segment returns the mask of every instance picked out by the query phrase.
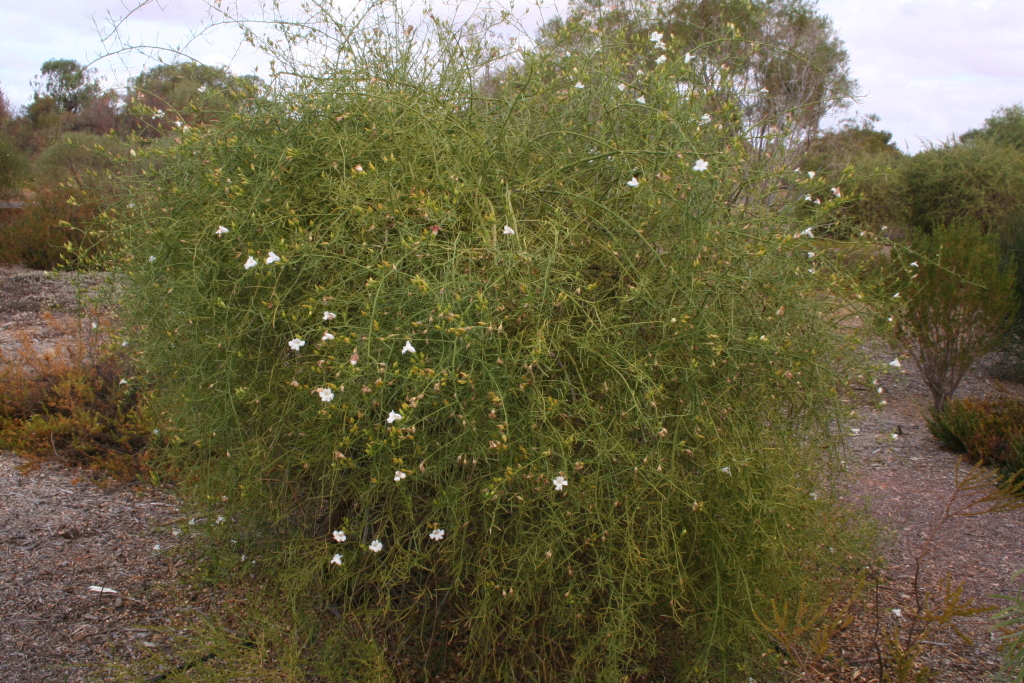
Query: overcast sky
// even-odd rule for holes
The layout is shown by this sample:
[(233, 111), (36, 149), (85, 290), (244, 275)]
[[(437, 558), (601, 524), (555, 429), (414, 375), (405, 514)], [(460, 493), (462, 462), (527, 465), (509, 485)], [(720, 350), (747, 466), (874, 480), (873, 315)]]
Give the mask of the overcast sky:
[[(819, 9), (833, 19), (836, 30), (849, 51), (853, 76), (859, 81), (863, 100), (849, 112), (881, 116), (879, 127), (893, 132), (895, 141), (913, 153), (929, 141), (936, 143), (981, 124), (997, 108), (1024, 101), (1024, 0), (818, 0)], [(96, 22), (103, 28), (107, 15), (121, 16), (126, 12), (120, 0), (0, 0), (0, 24), (4, 29), (0, 50), (0, 87), (15, 106), (29, 103), (32, 93), (31, 80), (46, 59), (71, 58), (86, 63), (105, 51), (96, 31)], [(205, 3), (201, 0), (161, 0), (162, 10), (153, 4), (127, 23), (131, 35), (152, 44), (176, 42), (204, 19)], [(191, 45), (193, 54), (209, 64), (229, 64), (236, 73), (250, 72), (257, 62), (252, 54), (236, 51), (237, 35), (227, 30)], [(125, 66), (115, 59), (107, 59), (97, 65), (111, 83), (124, 78)]]

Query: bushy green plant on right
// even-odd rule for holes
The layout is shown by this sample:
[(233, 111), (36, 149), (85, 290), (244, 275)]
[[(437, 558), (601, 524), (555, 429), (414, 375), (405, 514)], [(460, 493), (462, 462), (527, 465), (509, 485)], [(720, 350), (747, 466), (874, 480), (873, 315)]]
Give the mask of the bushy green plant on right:
[(933, 413), (927, 422), (928, 430), (952, 451), (966, 454), (972, 461), (987, 464), (999, 469), (1008, 477), (1024, 470), (1024, 400), (1011, 397), (1000, 397), (995, 399), (958, 399), (947, 402), (941, 411)]
[(983, 233), (973, 222), (962, 221), (937, 227), (928, 232), (920, 231), (912, 237), (912, 250), (908, 253), (898, 252), (894, 300), (904, 302), (889, 329), (896, 345), (906, 350), (920, 370), (933, 398), (934, 411), (940, 412), (956, 390), (968, 370), (983, 356), (1001, 343), (1017, 309), (1015, 295), (1015, 267), (1001, 262), (995, 235)]

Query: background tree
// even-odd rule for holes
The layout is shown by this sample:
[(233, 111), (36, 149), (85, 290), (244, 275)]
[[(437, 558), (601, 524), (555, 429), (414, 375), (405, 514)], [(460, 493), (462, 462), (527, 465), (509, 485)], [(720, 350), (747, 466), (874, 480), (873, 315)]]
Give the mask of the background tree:
[(193, 62), (158, 65), (139, 74), (129, 82), (129, 115), (124, 119), (128, 129), (148, 137), (160, 136), (175, 128), (177, 122), (193, 125), (208, 124), (220, 118), (225, 112), (236, 111), (259, 96), (263, 89), (263, 83), (256, 75), (238, 76), (223, 67), (213, 67)]
[(40, 74), (33, 82), (36, 98), (51, 98), (58, 110), (67, 113), (77, 113), (101, 92), (100, 83), (94, 78), (95, 70), (86, 68), (73, 59), (51, 59), (42, 64)]
[[(814, 2), (807, 0), (678, 0), (639, 7), (640, 3), (605, 4), (597, 0), (584, 0), (574, 3), (567, 18), (550, 22), (540, 30), (539, 45), (548, 50), (608, 49), (601, 37), (621, 27), (633, 36), (634, 45), (650, 46), (652, 30), (661, 33), (666, 57), (689, 63), (693, 78), (681, 86), (709, 94), (710, 119), (744, 138), (748, 154), (773, 158), (781, 169), (799, 158), (818, 134), (824, 117), (847, 106), (857, 87), (849, 72), (849, 57), (828, 16), (818, 13)], [(647, 49), (635, 66), (652, 69), (654, 58)]]
[(1024, 107), (1020, 103), (1011, 106), (999, 109), (993, 116), (986, 119), (985, 126), (980, 129), (972, 129), (960, 137), (960, 141), (964, 143), (970, 143), (977, 140), (986, 140), (1003, 147), (1011, 147), (1024, 153)]

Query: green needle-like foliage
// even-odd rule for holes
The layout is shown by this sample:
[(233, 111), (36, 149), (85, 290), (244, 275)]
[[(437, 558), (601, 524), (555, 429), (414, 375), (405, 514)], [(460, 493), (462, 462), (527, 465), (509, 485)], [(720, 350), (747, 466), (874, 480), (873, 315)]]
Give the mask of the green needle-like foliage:
[(495, 52), (440, 24), (425, 36), (398, 21), (364, 25), (366, 42), (338, 41), (343, 64), (294, 81), (259, 109), (184, 136), (180, 146), (156, 158), (115, 221), (141, 360), (157, 389), (170, 442), (166, 458), (213, 517), (224, 514), (225, 552), (247, 552), (301, 614), (316, 622), (326, 669), (349, 681), (367, 644), (386, 652), (397, 681), (444, 674), (465, 681), (621, 681), (649, 670), (672, 680), (731, 679), (754, 670), (769, 644), (753, 615), (817, 582), (848, 560), (840, 514), (827, 493), (837, 405), (834, 373), (843, 344), (826, 309), (827, 274), (813, 272), (787, 205), (730, 203), (779, 170), (746, 166), (743, 139), (728, 139), (703, 119), (709, 99), (678, 87), (691, 74), (684, 60), (649, 66), (652, 44), (632, 46), (608, 35), (599, 52), (529, 54), (482, 82), (479, 74)]

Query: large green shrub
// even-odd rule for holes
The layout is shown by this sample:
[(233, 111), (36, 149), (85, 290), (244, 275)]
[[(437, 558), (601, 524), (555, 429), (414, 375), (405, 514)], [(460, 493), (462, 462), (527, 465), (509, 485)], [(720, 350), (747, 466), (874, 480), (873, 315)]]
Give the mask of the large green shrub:
[(905, 163), (903, 175), (911, 223), (926, 230), (955, 221), (965, 220), (972, 222), (985, 231), (999, 234), (1007, 222), (1024, 211), (1024, 153), (1012, 147), (1002, 146), (986, 139), (977, 139), (965, 144), (947, 144), (920, 152)]
[[(653, 669), (670, 680), (732, 680), (757, 670), (770, 646), (754, 617), (776, 599), (822, 597), (836, 566), (847, 562), (842, 517), (826, 492), (837, 402), (833, 387), (843, 345), (826, 310), (827, 266), (807, 256), (803, 231), (784, 207), (770, 213), (729, 203), (744, 183), (761, 183), (767, 172), (744, 164), (742, 143), (701, 120), (709, 104), (702, 93), (680, 94), (691, 70), (684, 57), (660, 63), (654, 40), (636, 44), (608, 33), (592, 51), (519, 52), (511, 65), (494, 62), (499, 49), (440, 23), (426, 36), (387, 16), (347, 29), (323, 54), (338, 55), (341, 67), (282, 67), (301, 76), (257, 109), (206, 131), (190, 131), (135, 183), (113, 226), (121, 243), (128, 312), (139, 333), (130, 341), (155, 388), (170, 446), (165, 458), (209, 516), (226, 552), (246, 553), (298, 615), (319, 629), (312, 659), (328, 680), (371, 680), (365, 661), (386, 661), (397, 681), (439, 676), (468, 681), (623, 681)], [(487, 96), (478, 77), (491, 64)]]
[(974, 223), (963, 221), (947, 226), (938, 226), (929, 233), (919, 231), (912, 238), (913, 251), (900, 261), (903, 268), (898, 277), (900, 291), (894, 295), (907, 301), (892, 327), (895, 343), (906, 349), (918, 367), (933, 397), (935, 412), (941, 412), (972, 365), (1000, 344), (1018, 306), (1014, 295), (1015, 271), (1013, 264), (1002, 264), (995, 235), (983, 233)]
[(109, 179), (123, 161), (129, 157), (129, 144), (114, 136), (106, 136), (83, 132), (74, 132), (61, 135), (49, 146), (41, 152), (34, 162), (34, 177), (44, 187), (55, 187), (63, 183), (78, 187), (96, 188), (110, 184)]

